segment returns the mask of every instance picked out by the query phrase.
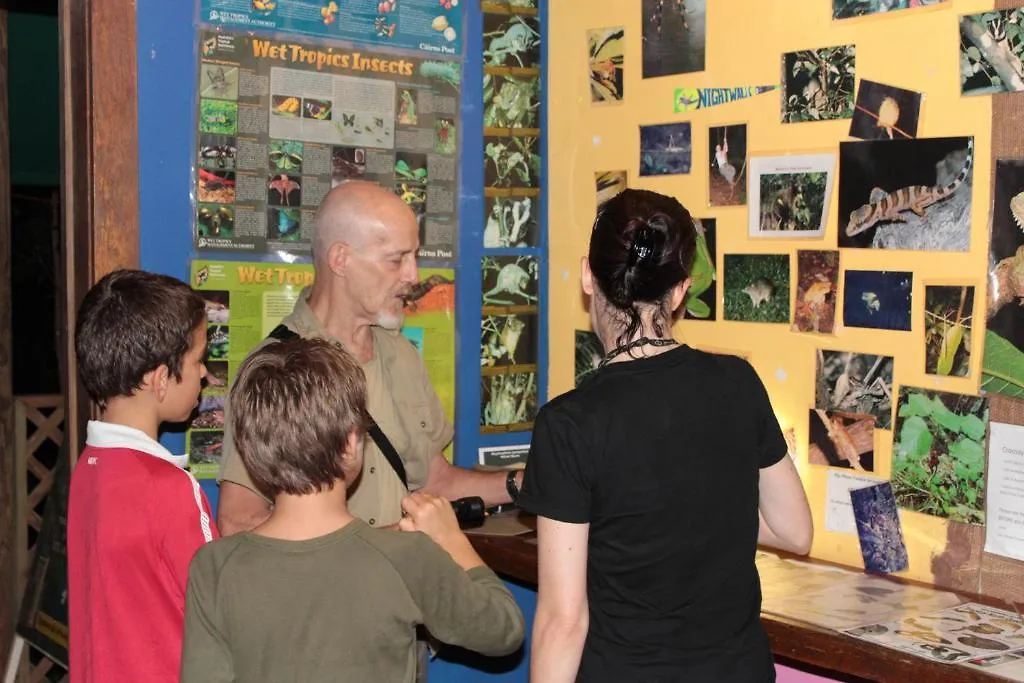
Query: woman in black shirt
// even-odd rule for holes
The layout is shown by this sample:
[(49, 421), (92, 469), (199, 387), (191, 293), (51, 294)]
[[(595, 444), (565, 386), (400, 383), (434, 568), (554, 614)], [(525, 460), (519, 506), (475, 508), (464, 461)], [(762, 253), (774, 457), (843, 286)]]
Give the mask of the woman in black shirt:
[(758, 542), (798, 553), (808, 553), (813, 532), (807, 501), (764, 386), (750, 364), (736, 356), (703, 353), (673, 339), (671, 325), (685, 297), (696, 248), (696, 231), (688, 211), (675, 199), (649, 191), (628, 189), (601, 205), (582, 267), (582, 288), (590, 298), (590, 321), (608, 352), (599, 368), (575, 389), (548, 402), (537, 416), (519, 506), (538, 515), (539, 593), (532, 641), (531, 679), (534, 683), (593, 682), (669, 682), (760, 683), (775, 680), (769, 644), (760, 622), (760, 587), (754, 559)]

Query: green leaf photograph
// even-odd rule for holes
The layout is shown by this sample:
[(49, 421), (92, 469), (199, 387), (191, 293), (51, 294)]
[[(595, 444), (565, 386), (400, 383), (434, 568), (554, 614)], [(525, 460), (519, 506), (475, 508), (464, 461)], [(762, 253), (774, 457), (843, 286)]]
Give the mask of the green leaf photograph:
[(989, 411), (988, 398), (901, 386), (895, 425), (891, 481), (897, 504), (901, 508), (964, 523), (984, 525), (985, 463), (986, 439)]

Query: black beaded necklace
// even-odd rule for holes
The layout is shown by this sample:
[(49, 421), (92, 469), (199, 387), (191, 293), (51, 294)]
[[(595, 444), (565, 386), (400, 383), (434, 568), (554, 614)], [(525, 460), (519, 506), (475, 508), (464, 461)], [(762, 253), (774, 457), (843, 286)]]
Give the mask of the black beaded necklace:
[(633, 349), (648, 345), (657, 347), (674, 345), (679, 343), (674, 339), (650, 338), (645, 336), (623, 345), (617, 347), (604, 356), (597, 367), (599, 368), (603, 367), (616, 357)]

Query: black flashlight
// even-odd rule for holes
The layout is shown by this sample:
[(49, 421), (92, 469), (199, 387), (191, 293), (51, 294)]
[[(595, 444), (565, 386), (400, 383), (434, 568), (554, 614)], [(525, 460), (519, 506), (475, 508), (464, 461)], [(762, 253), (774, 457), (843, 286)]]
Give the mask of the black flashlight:
[(457, 519), (461, 529), (467, 529), (482, 526), (487, 515), (482, 497), (468, 497), (460, 498), (451, 502)]

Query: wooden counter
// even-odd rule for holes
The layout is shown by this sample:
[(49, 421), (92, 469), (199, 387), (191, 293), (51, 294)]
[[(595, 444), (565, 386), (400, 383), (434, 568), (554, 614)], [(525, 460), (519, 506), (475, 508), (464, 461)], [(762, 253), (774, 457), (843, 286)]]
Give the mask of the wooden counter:
[[(765, 612), (762, 617), (774, 653), (782, 664), (787, 660), (819, 669), (822, 675), (840, 676), (844, 680), (858, 680), (925, 683), (939, 682), (968, 683), (1007, 681), (1001, 677), (987, 674), (976, 669), (938, 662), (876, 645), (870, 642)], [(485, 562), (498, 574), (532, 586), (537, 584), (537, 548), (534, 531), (517, 536), (470, 535), (471, 542)], [(966, 600), (994, 604), (991, 600), (976, 596), (964, 596)]]

